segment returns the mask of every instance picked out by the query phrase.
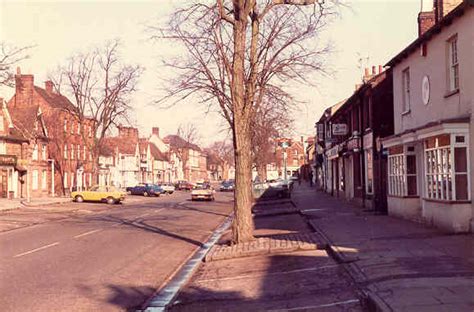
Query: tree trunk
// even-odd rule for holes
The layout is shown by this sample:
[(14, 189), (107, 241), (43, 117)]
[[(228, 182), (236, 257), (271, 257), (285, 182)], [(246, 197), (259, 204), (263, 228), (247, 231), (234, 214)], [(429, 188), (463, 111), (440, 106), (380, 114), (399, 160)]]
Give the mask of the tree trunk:
[(254, 227), (251, 210), (253, 201), (252, 188), (252, 176), (251, 172), (252, 166), (252, 162), (250, 142), (250, 132), (247, 125), (244, 120), (235, 123), (235, 137), (234, 139), (236, 144), (235, 159), (236, 170), (235, 174), (234, 211), (234, 221), (232, 226), (233, 240), (234, 243), (238, 243), (247, 242), (253, 240), (253, 231)]
[(267, 175), (266, 164), (264, 163), (257, 163), (257, 171), (259, 179), (263, 182), (264, 181), (267, 179)]
[(241, 243), (253, 240), (253, 221), (251, 212), (252, 202), (253, 201), (251, 180), (252, 176), (251, 133), (248, 119), (250, 114), (249, 103), (245, 103), (245, 67), (244, 65), (245, 55), (247, 20), (247, 14), (242, 11), (244, 6), (242, 0), (239, 4), (234, 1), (234, 9), (240, 14), (236, 14), (233, 30), (234, 44), (233, 65), (232, 98), (234, 109), (233, 131), (236, 172), (236, 183), (234, 195), (234, 219), (232, 227), (233, 239), (233, 243)]

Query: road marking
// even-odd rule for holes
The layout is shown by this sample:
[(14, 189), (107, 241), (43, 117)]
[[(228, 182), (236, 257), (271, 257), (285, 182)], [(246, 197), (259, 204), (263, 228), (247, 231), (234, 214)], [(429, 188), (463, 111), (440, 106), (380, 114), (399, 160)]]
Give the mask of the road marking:
[(328, 209), (305, 209), (300, 211), (302, 211), (302, 212), (317, 211), (323, 211)]
[(47, 249), (47, 248), (55, 246), (59, 244), (59, 242), (56, 242), (54, 243), (40, 247), (35, 249), (18, 254), (14, 256), (14, 258), (19, 257), (26, 255), (42, 250)]
[(84, 236), (89, 235), (102, 230), (103, 229), (95, 229), (97, 230), (93, 230), (77, 235), (73, 237), (75, 238), (79, 238)]
[(341, 305), (356, 303), (360, 303), (361, 302), (357, 299), (352, 299), (344, 301), (343, 301), (326, 304), (310, 306), (306, 306), (290, 308), (280, 309), (266, 310), (269, 311), (274, 311), (272, 312), (281, 311), (286, 311), (305, 310), (310, 309), (323, 308), (336, 306)]

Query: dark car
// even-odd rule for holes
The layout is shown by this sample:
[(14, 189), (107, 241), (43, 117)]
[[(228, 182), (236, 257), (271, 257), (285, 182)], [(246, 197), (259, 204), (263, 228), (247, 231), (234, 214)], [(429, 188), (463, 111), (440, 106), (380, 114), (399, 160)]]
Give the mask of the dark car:
[(230, 181), (223, 181), (220, 186), (219, 190), (222, 192), (229, 191), (234, 191), (235, 187), (235, 186), (234, 182)]
[(187, 181), (178, 181), (175, 185), (175, 189), (178, 190), (186, 190), (188, 191), (193, 189), (194, 185)]
[(152, 184), (145, 183), (141, 183), (136, 186), (132, 187), (127, 187), (126, 189), (127, 193), (133, 195), (154, 196), (160, 196), (160, 194), (164, 193), (164, 191), (160, 186)]
[(274, 180), (269, 180), (265, 182), (259, 182), (253, 183), (253, 192), (254, 198), (259, 199), (287, 198), (290, 198), (291, 196), (292, 187), (290, 182), (286, 180), (280, 179)]

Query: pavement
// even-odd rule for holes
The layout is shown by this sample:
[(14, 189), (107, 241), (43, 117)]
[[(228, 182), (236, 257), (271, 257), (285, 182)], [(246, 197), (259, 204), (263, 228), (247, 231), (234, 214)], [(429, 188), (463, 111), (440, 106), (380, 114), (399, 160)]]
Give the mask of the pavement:
[[(168, 309), (172, 311), (411, 311), (474, 311), (474, 236), (470, 234), (457, 235), (447, 234), (428, 226), (389, 216), (376, 215), (360, 207), (321, 192), (304, 184), (294, 188), (292, 199), (298, 213), (283, 211), (279, 202), (269, 206), (266, 213), (255, 214), (255, 235), (258, 239), (244, 247), (233, 246), (233, 257), (228, 249), (222, 252), (230, 238), (230, 233), (226, 233), (198, 269)], [(268, 243), (259, 243), (262, 238), (274, 238), (280, 235), (294, 236), (286, 239), (288, 248), (277, 253), (268, 252)], [(308, 235), (317, 237), (315, 246), (324, 246), (325, 250), (316, 247), (308, 250), (292, 249), (293, 243)], [(260, 207), (253, 212), (266, 210)], [(273, 205), (275, 213), (269, 213)]]
[(212, 234), (217, 227), (228, 217), (232, 209), (232, 195), (218, 193), (215, 202), (191, 202), (189, 192), (177, 192), (169, 196), (153, 197), (129, 196), (123, 204), (115, 205), (88, 203), (70, 203), (39, 208), (22, 208), (0, 213), (0, 229), (11, 222), (23, 221), (21, 227), (11, 228), (0, 233), (0, 305), (3, 311), (125, 311), (137, 309), (154, 294)]
[(2, 211), (16, 209), (26, 207), (31, 207), (29, 208), (37, 207), (41, 207), (67, 203), (71, 202), (71, 198), (67, 197), (46, 197), (42, 198), (32, 198), (29, 202), (26, 198), (8, 199), (0, 198), (0, 212)]

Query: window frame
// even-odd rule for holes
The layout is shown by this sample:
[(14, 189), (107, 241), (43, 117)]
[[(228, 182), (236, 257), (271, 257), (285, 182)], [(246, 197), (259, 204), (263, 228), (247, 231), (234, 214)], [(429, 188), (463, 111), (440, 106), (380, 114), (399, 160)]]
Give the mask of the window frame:
[[(434, 200), (450, 202), (463, 201), (471, 201), (470, 187), (471, 183), (470, 178), (469, 143), (469, 135), (466, 133), (450, 133), (442, 135), (449, 135), (450, 141), (448, 145), (440, 145), (439, 140), (440, 135), (427, 138), (424, 141), (424, 148), (423, 152), (424, 158), (424, 166), (425, 192), (424, 197), (428, 200)], [(463, 199), (458, 199), (456, 184), (456, 177), (460, 175), (465, 175), (467, 183), (466, 188), (467, 198)], [(466, 155), (466, 171), (457, 171), (456, 164), (456, 148), (464, 148)], [(428, 147), (427, 144), (428, 139), (435, 139), (435, 147)], [(464, 142), (455, 142), (458, 136), (464, 137)], [(435, 163), (430, 167), (431, 162)], [(441, 162), (437, 161), (441, 158)]]
[(411, 110), (411, 82), (410, 71), (410, 67), (406, 67), (408, 68), (403, 69), (401, 73), (402, 75), (402, 97), (403, 109), (402, 114), (406, 114), (410, 112)]
[(41, 184), (42, 186), (42, 190), (46, 190), (47, 188), (47, 172), (46, 170), (42, 170), (42, 175), (41, 179), (42, 183)]
[[(374, 157), (373, 148), (366, 148), (368, 149), (364, 149), (364, 153), (365, 171), (365, 190), (366, 194), (371, 195), (375, 194), (374, 193)], [(369, 161), (368, 154), (372, 155), (371, 156), (371, 168), (372, 172), (371, 185), (371, 191), (369, 191), (369, 175), (368, 177), (369, 169)]]
[(446, 41), (447, 45), (447, 92), (450, 93), (455, 92), (459, 90), (459, 69), (458, 46), (458, 37), (456, 33)]
[(32, 160), (38, 160), (39, 156), (38, 148), (38, 144), (35, 143), (33, 147), (32, 156)]
[[(416, 148), (414, 145), (403, 145), (402, 147), (403, 149), (399, 152), (388, 156), (387, 164), (388, 180), (387, 182), (388, 186), (388, 196), (399, 197), (419, 197), (420, 191), (418, 187), (418, 166), (415, 166), (415, 173), (408, 173), (408, 156), (415, 156), (415, 165), (418, 161), (416, 153)], [(415, 183), (416, 187), (415, 194), (410, 194), (408, 187), (408, 177), (415, 177)], [(412, 147), (415, 147), (412, 152), (408, 149)]]
[(39, 182), (38, 171), (39, 170), (35, 169), (33, 170), (32, 171), (32, 182), (31, 184), (32, 190), (38, 190)]

